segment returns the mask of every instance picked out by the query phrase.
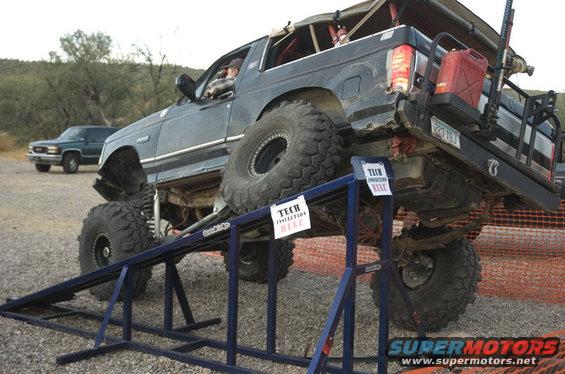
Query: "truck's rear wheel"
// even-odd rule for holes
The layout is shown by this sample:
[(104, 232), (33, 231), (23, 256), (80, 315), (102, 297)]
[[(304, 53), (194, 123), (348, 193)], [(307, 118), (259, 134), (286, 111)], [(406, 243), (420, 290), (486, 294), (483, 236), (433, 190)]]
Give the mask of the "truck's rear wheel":
[[(125, 202), (110, 202), (93, 207), (85, 219), (79, 239), (79, 262), (83, 275), (99, 268), (125, 259), (151, 248), (153, 241), (153, 236), (140, 210)], [(138, 296), (144, 292), (151, 275), (151, 269), (136, 269), (133, 279), (134, 296)], [(109, 300), (115, 288), (116, 281), (111, 281), (90, 288), (90, 292), (100, 300)]]
[(341, 138), (337, 133), (336, 127), (327, 116), (314, 106), (304, 101), (282, 102), (278, 107), (264, 115), (258, 122), (249, 128), (244, 137), (235, 148), (224, 169), (221, 187), (221, 193), (228, 206), (239, 213), (247, 212), (272, 203), (280, 199), (306, 190), (329, 180), (335, 173), (340, 161)]
[[(239, 278), (246, 281), (261, 283), (266, 283), (268, 280), (268, 257), (269, 241), (261, 242), (245, 242), (240, 249), (239, 268)], [(281, 280), (287, 276), (290, 268), (293, 263), (293, 255), (294, 243), (287, 240), (276, 240), (275, 243), (278, 260), (277, 263), (277, 280)], [(223, 252), (224, 262), (227, 271), (229, 269), (229, 257), (227, 252)]]
[[(479, 259), (472, 245), (465, 239), (458, 239), (448, 244), (445, 248), (426, 251), (416, 253), (405, 266), (398, 268), (399, 274), (415, 307), (427, 331), (438, 331), (452, 321), (456, 321), (464, 311), (467, 305), (474, 301), (478, 283), (481, 279), (481, 268)], [(416, 327), (395, 284), (391, 278), (389, 290), (389, 317), (394, 324), (401, 328), (414, 331)], [(379, 307), (379, 295), (380, 273), (374, 273), (371, 283), (374, 303)]]

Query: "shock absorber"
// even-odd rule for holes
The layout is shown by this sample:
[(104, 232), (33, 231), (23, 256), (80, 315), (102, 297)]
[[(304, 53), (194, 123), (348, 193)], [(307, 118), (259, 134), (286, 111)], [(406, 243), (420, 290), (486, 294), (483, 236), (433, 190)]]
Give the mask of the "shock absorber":
[(153, 230), (154, 236), (156, 240), (160, 240), (161, 239), (160, 224), (160, 201), (159, 192), (155, 187), (155, 191), (153, 197)]

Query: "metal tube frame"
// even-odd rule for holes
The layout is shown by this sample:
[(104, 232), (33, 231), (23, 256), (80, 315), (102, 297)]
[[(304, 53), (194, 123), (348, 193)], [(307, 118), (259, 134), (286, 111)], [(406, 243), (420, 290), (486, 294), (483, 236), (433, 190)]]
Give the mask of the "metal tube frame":
[[(507, 78), (501, 75), (501, 82), (526, 100), (522, 114), (522, 119), (519, 131), (518, 147), (515, 154), (515, 159), (522, 161), (526, 130), (527, 126), (531, 126), (530, 135), (528, 143), (529, 148), (525, 163), (529, 168), (534, 157), (535, 142), (539, 126), (547, 120), (556, 133), (555, 155), (559, 155), (561, 150), (560, 139), (565, 136), (560, 121), (555, 112), (556, 93), (551, 91), (538, 95), (530, 95)], [(438, 49), (441, 41), (445, 39), (449, 40), (460, 49), (467, 49), (467, 46), (452, 35), (446, 32), (440, 32), (432, 41), (430, 48), (429, 57), (421, 85), (422, 89), (417, 98), (417, 113), (419, 124), (422, 129), (430, 121), (431, 113), (428, 108), (432, 93), (427, 90), (430, 85), (434, 62), (442, 62), (438, 58)], [(488, 120), (489, 117), (492, 123), (496, 118), (496, 114), (493, 110), (498, 111), (500, 99), (500, 89), (496, 89), (497, 82), (493, 77), (489, 96), (489, 101), (486, 105), (479, 123), (482, 129), (480, 133), (487, 133), (491, 136), (494, 130)], [(551, 166), (550, 173), (554, 175), (557, 162), (555, 157)], [(489, 65), (487, 70), (493, 74), (497, 73), (497, 68)], [(491, 99), (494, 91), (498, 97)]]
[[(382, 162), (386, 167), (390, 182), (394, 180), (390, 162), (385, 158), (361, 158), (353, 157), (354, 173), (302, 193), (311, 205), (342, 195), (345, 188), (347, 195), (347, 230), (346, 267), (340, 282), (326, 322), (312, 358), (296, 357), (278, 353), (276, 349), (277, 259), (269, 207), (265, 207), (230, 220), (228, 233), (214, 235), (208, 239), (201, 231), (93, 272), (19, 299), (12, 299), (0, 307), (0, 315), (32, 324), (89, 338), (95, 338), (94, 347), (57, 357), (58, 364), (71, 363), (121, 349), (137, 351), (166, 357), (190, 364), (231, 373), (249, 373), (258, 371), (237, 365), (237, 355), (244, 355), (286, 364), (307, 367), (309, 373), (354, 373), (354, 364), (355, 298), (357, 276), (380, 271), (381, 283), (381, 304), (377, 366), (379, 373), (386, 373), (387, 365), (386, 350), (389, 336), (387, 302), (390, 276), (400, 291), (417, 325), (421, 328), (413, 306), (391, 260), (393, 209), (393, 196), (384, 196), (382, 213), (383, 228), (380, 241), (381, 257), (379, 261), (361, 265), (357, 264), (357, 218), (361, 183), (365, 179), (362, 167), (363, 162)], [(189, 244), (197, 247), (200, 242), (204, 247), (218, 239), (213, 236), (220, 236), (229, 243), (229, 274), (227, 336), (225, 342), (195, 335), (191, 332), (220, 323), (220, 317), (196, 322), (174, 261), (175, 256), (189, 251)], [(238, 345), (238, 306), (240, 233), (260, 223), (269, 225), (270, 231), (266, 342), (264, 350)], [(136, 270), (160, 262), (165, 262), (164, 308), (163, 327), (154, 327), (132, 321), (133, 291), (133, 277)], [(71, 298), (72, 294), (118, 276), (114, 292), (104, 315), (79, 310), (54, 303)], [(343, 313), (344, 320), (342, 366), (329, 365), (327, 361), (330, 354), (334, 334)], [(169, 348), (156, 347), (132, 340), (134, 331), (153, 334), (182, 342)], [(73, 316), (101, 322), (98, 333), (54, 321), (69, 316)], [(198, 357), (189, 353), (203, 347), (207, 347), (225, 351), (226, 357), (225, 362)], [(175, 329), (173, 322), (173, 312), (174, 294), (176, 294), (186, 325)], [(123, 305), (122, 319), (112, 318), (113, 309), (121, 294)], [(44, 317), (25, 314), (32, 307), (40, 307), (50, 312)], [(121, 337), (106, 335), (108, 325), (121, 326), (122, 332)]]

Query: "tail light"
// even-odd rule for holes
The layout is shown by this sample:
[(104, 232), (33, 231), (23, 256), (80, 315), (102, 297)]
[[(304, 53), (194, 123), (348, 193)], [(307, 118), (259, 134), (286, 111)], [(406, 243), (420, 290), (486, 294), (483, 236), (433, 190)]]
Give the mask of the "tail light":
[(392, 91), (399, 91), (406, 92), (409, 90), (412, 65), (414, 57), (414, 48), (408, 45), (402, 45), (393, 49), (389, 55), (389, 57), (387, 65), (388, 69), (387, 73), (389, 89)]

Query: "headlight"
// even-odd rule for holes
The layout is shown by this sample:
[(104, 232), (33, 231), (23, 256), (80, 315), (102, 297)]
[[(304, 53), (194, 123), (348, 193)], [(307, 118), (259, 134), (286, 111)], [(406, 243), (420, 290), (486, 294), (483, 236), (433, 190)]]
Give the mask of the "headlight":
[(28, 153), (33, 153), (33, 147), (30, 143), (30, 145), (28, 145)]
[(58, 154), (59, 152), (59, 147), (57, 146), (48, 146), (47, 151), (48, 154)]

